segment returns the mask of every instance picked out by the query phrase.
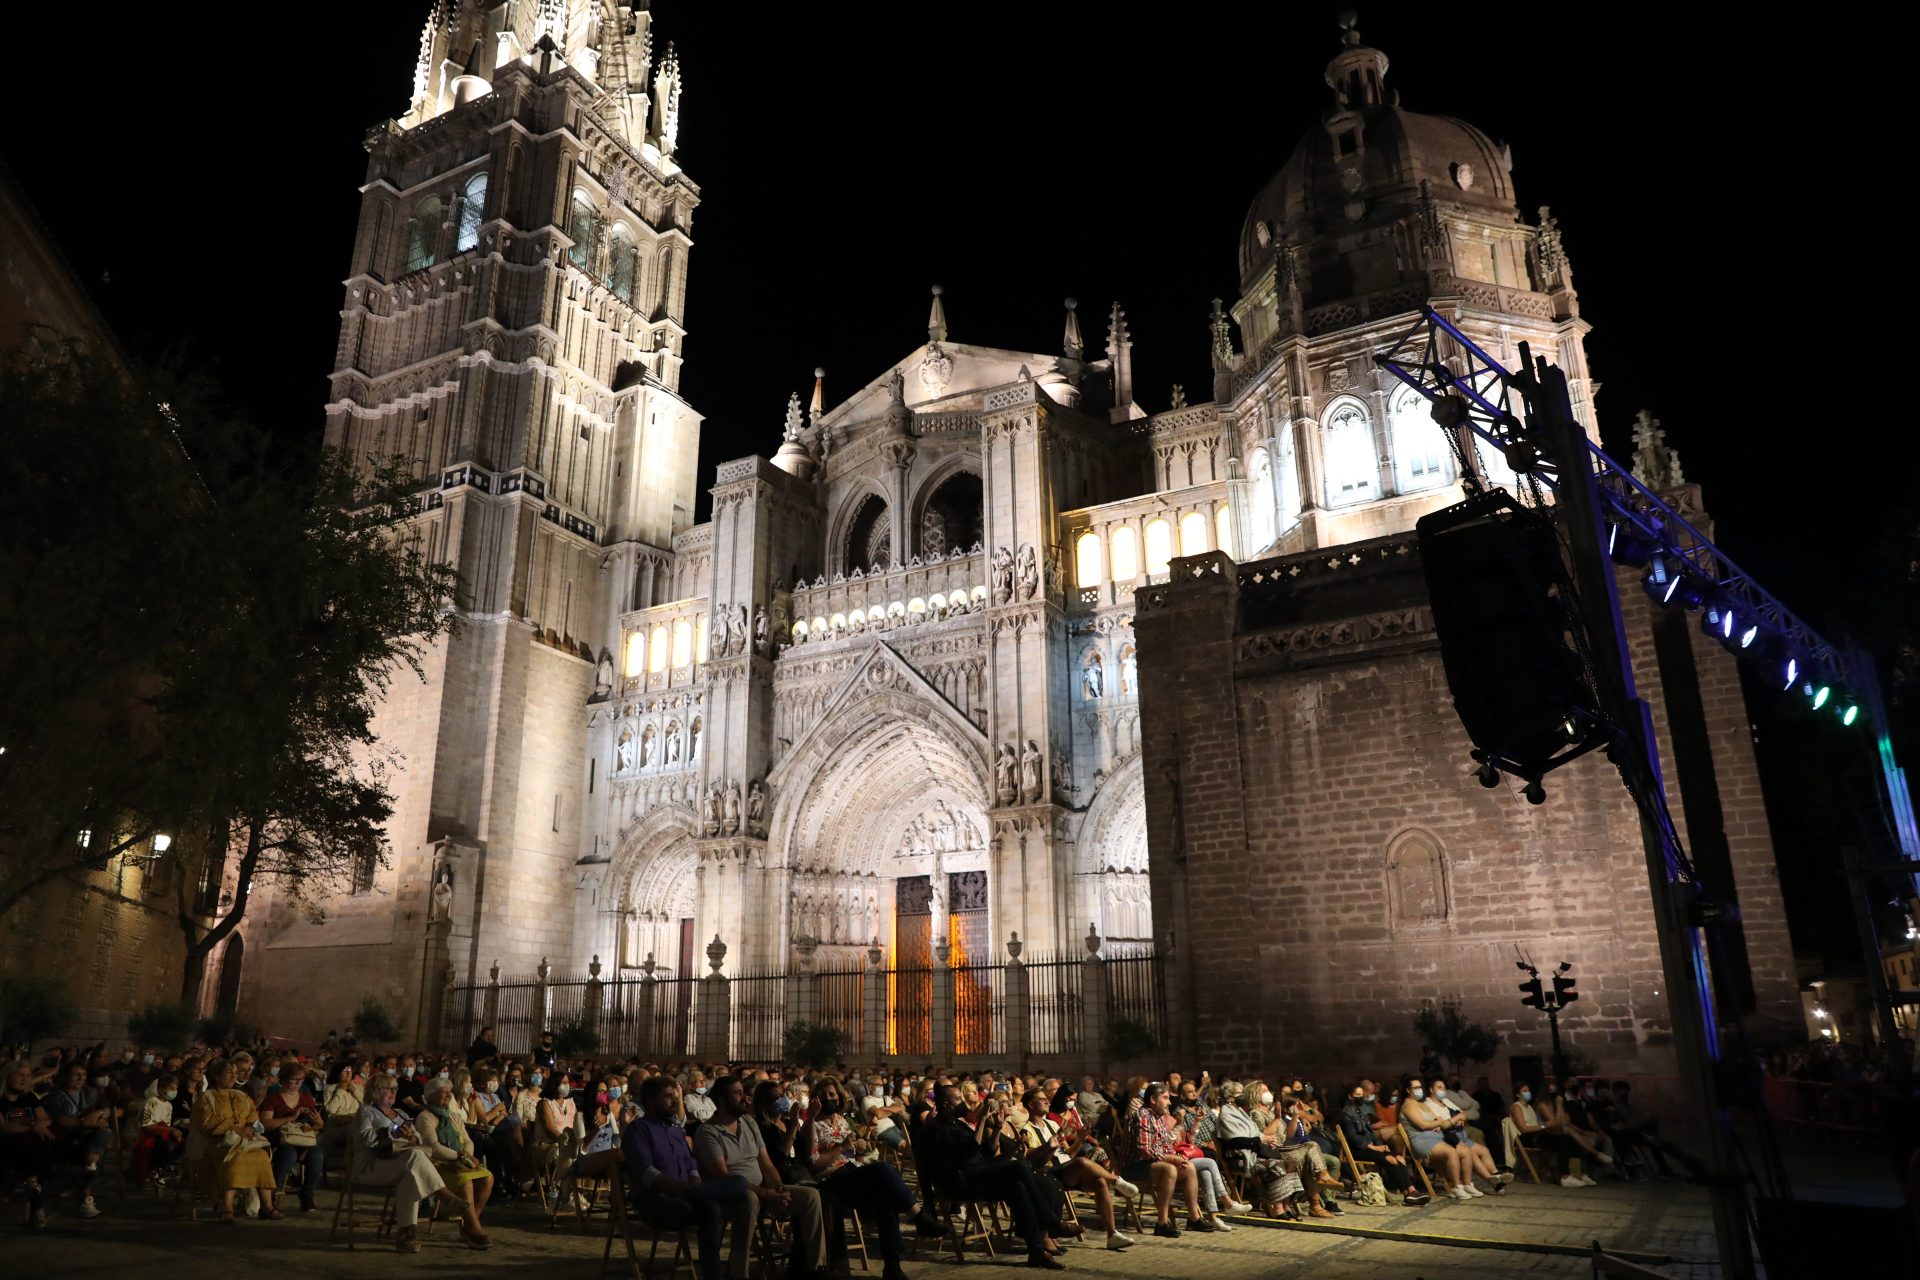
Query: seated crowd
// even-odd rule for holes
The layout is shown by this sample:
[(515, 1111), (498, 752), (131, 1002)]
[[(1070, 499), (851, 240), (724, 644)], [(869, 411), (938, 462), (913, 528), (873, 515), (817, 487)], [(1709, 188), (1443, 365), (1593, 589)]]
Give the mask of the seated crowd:
[(790, 1275), (823, 1276), (844, 1251), (847, 1213), (877, 1236), (887, 1278), (903, 1276), (902, 1218), (928, 1238), (986, 1228), (954, 1207), (1004, 1205), (1029, 1266), (1059, 1270), (1067, 1241), (1085, 1234), (1077, 1194), (1114, 1251), (1136, 1244), (1123, 1228), (1151, 1213), (1153, 1235), (1176, 1240), (1185, 1231), (1232, 1231), (1227, 1215), (1255, 1212), (1286, 1219), (1335, 1217), (1343, 1190), (1361, 1204), (1427, 1204), (1435, 1193), (1462, 1201), (1505, 1192), (1516, 1156), (1568, 1188), (1650, 1167), (1665, 1175), (1674, 1150), (1622, 1081), (1524, 1084), (1510, 1104), (1482, 1078), (1472, 1092), (1443, 1077), (1358, 1080), (1330, 1097), (1309, 1080), (1134, 1079), (1078, 1082), (964, 1071), (838, 1071), (562, 1061), (548, 1032), (530, 1054), (503, 1055), (488, 1027), (463, 1056), (361, 1052), (330, 1037), (320, 1054), (307, 1057), (262, 1046), (177, 1054), (69, 1050), (7, 1068), (0, 1108), (0, 1172), (26, 1195), (30, 1225), (45, 1225), (47, 1188), (71, 1188), (83, 1217), (99, 1214), (93, 1191), (118, 1136), (121, 1174), (135, 1186), (185, 1176), (213, 1202), (216, 1222), (283, 1218), (287, 1194), (308, 1214), (330, 1168), (365, 1188), (394, 1188), (397, 1248), (418, 1251), (418, 1213), (436, 1200), (475, 1250), (492, 1243), (481, 1217), (496, 1196), (554, 1212), (582, 1207), (619, 1173), (641, 1222), (695, 1237), (702, 1280), (744, 1277), (756, 1221), (769, 1215), (790, 1225)]

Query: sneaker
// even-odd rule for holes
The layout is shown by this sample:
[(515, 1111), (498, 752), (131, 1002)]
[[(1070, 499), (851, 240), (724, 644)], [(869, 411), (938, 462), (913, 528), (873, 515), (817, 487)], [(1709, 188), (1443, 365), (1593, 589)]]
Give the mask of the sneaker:
[(1220, 1232), (1232, 1232), (1234, 1229), (1227, 1221), (1216, 1218), (1208, 1221), (1213, 1230)]
[(89, 1196), (81, 1201), (77, 1211), (83, 1219), (91, 1219), (100, 1216), (100, 1211), (92, 1197)]
[(1141, 1195), (1141, 1191), (1136, 1185), (1125, 1179), (1115, 1179), (1112, 1188), (1114, 1194), (1126, 1201), (1137, 1201)]
[(1495, 1184), (1502, 1187), (1506, 1186), (1515, 1181), (1515, 1174), (1503, 1171), (1495, 1174), (1491, 1180)]
[(1122, 1233), (1114, 1232), (1108, 1234), (1106, 1238), (1106, 1248), (1115, 1251), (1120, 1251), (1131, 1247), (1136, 1243), (1134, 1239)]
[(1584, 1181), (1573, 1175), (1563, 1175), (1560, 1179), (1560, 1186), (1568, 1188), (1578, 1188), (1586, 1185)]
[(1457, 1200), (1469, 1200), (1474, 1197), (1463, 1185), (1456, 1185), (1447, 1193), (1453, 1198)]
[(1185, 1227), (1189, 1231), (1208, 1233), (1218, 1230), (1216, 1224), (1205, 1218), (1189, 1220)]
[(1587, 1187), (1597, 1186), (1598, 1184), (1596, 1180), (1590, 1176), (1582, 1175), (1581, 1180), (1583, 1185)]
[(1253, 1206), (1249, 1203), (1231, 1199), (1227, 1199), (1222, 1203), (1221, 1212), (1244, 1214), (1251, 1212)]
[(1153, 1234), (1158, 1237), (1170, 1239), (1178, 1239), (1181, 1233), (1176, 1225), (1170, 1221), (1156, 1223)]
[(1402, 1204), (1407, 1207), (1417, 1207), (1426, 1205), (1431, 1202), (1431, 1196), (1424, 1193), (1409, 1192), (1402, 1198)]
[(1462, 1189), (1466, 1191), (1469, 1197), (1474, 1198), (1483, 1198), (1485, 1194), (1475, 1185), (1471, 1182), (1462, 1185)]
[(1611, 1166), (1615, 1164), (1614, 1157), (1604, 1152), (1597, 1152), (1595, 1158), (1604, 1166)]

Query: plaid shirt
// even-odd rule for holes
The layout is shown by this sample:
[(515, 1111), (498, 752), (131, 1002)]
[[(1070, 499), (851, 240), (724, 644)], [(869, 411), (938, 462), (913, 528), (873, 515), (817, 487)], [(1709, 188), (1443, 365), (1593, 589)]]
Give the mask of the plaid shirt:
[(1162, 1116), (1150, 1109), (1145, 1109), (1141, 1112), (1139, 1135), (1139, 1153), (1142, 1158), (1159, 1160), (1176, 1154), (1175, 1148), (1180, 1139), (1180, 1134), (1170, 1115)]

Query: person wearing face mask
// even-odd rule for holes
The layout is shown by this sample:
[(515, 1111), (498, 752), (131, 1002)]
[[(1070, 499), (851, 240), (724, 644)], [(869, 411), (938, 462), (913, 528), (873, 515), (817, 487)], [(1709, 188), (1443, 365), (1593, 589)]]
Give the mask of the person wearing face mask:
[(1572, 1173), (1570, 1160), (1578, 1155), (1578, 1148), (1566, 1134), (1552, 1130), (1546, 1122), (1548, 1115), (1543, 1115), (1544, 1099), (1541, 1106), (1534, 1105), (1540, 1095), (1535, 1086), (1530, 1083), (1521, 1086), (1507, 1115), (1514, 1131), (1513, 1138), (1537, 1157), (1536, 1164), (1547, 1165), (1550, 1177), (1555, 1167), (1559, 1169), (1559, 1182), (1562, 1187), (1575, 1188), (1591, 1185), (1590, 1181)]
[(178, 1094), (178, 1081), (173, 1075), (163, 1075), (154, 1082), (154, 1091), (141, 1099), (139, 1108), (130, 1112), (127, 1178), (132, 1185), (142, 1186), (156, 1171), (170, 1169), (178, 1160), (184, 1148), (185, 1131), (174, 1123), (174, 1102)]
[(1339, 1115), (1340, 1129), (1356, 1162), (1372, 1163), (1391, 1197), (1410, 1207), (1430, 1203), (1431, 1196), (1413, 1190), (1413, 1177), (1405, 1157), (1397, 1153), (1373, 1131), (1373, 1110), (1362, 1083), (1356, 1083), (1347, 1089), (1347, 1100)]
[(416, 1230), (420, 1202), (435, 1197), (461, 1216), (461, 1237), (473, 1248), (484, 1249), (490, 1244), (474, 1206), (446, 1186), (415, 1126), (414, 1118), (397, 1107), (398, 1083), (393, 1076), (382, 1074), (370, 1079), (366, 1087), (368, 1100), (357, 1121), (352, 1176), (359, 1187), (394, 1188), (395, 1246), (400, 1252), (415, 1253), (420, 1250)]
[(551, 1181), (550, 1194), (558, 1196), (555, 1162), (561, 1149), (575, 1133), (579, 1118), (577, 1105), (572, 1096), (571, 1082), (562, 1074), (552, 1079), (551, 1088), (541, 1099), (536, 1110), (537, 1119), (530, 1158), (536, 1169), (547, 1170)]
[(82, 1169), (80, 1215), (85, 1218), (97, 1217), (99, 1212), (93, 1197), (93, 1184), (102, 1158), (111, 1145), (111, 1107), (102, 1101), (101, 1090), (90, 1084), (86, 1065), (77, 1062), (65, 1072), (61, 1085), (45, 1096), (45, 1109), (52, 1118), (54, 1133), (65, 1149), (65, 1158), (79, 1160)]

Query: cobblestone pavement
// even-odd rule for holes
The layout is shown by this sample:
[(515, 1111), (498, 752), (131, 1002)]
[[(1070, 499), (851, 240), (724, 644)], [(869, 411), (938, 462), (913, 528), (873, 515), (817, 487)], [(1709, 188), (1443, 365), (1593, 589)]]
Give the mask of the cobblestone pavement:
[[(1087, 1245), (1074, 1246), (1065, 1260), (1073, 1272), (1096, 1276), (1246, 1280), (1310, 1275), (1315, 1280), (1380, 1277), (1390, 1280), (1462, 1280), (1510, 1276), (1587, 1277), (1590, 1264), (1575, 1255), (1450, 1246), (1439, 1238), (1488, 1239), (1584, 1249), (1596, 1239), (1611, 1248), (1671, 1256), (1667, 1274), (1691, 1280), (1714, 1278), (1709, 1206), (1700, 1190), (1674, 1182), (1568, 1189), (1516, 1185), (1506, 1196), (1413, 1209), (1348, 1207), (1340, 1225), (1424, 1234), (1392, 1239), (1247, 1224), (1229, 1234), (1185, 1234), (1177, 1242), (1147, 1237), (1123, 1254)], [(530, 1210), (508, 1205), (487, 1211), (495, 1247), (481, 1255), (463, 1247), (448, 1224), (439, 1224), (418, 1255), (403, 1257), (363, 1233), (357, 1249), (327, 1243), (335, 1197), (324, 1191), (318, 1213), (269, 1224), (243, 1219), (230, 1227), (171, 1214), (168, 1202), (137, 1196), (103, 1198), (104, 1217), (85, 1223), (57, 1202), (47, 1231), (32, 1234), (19, 1227), (20, 1205), (6, 1208), (8, 1274), (45, 1280), (137, 1273), (144, 1280), (271, 1276), (297, 1280), (415, 1275), (513, 1280), (575, 1280), (598, 1274), (606, 1229), (598, 1219), (587, 1229), (567, 1220), (553, 1233)], [(911, 1276), (961, 1280), (979, 1265), (1015, 1268), (1020, 1256), (969, 1261), (966, 1272), (924, 1250), (906, 1265)]]

